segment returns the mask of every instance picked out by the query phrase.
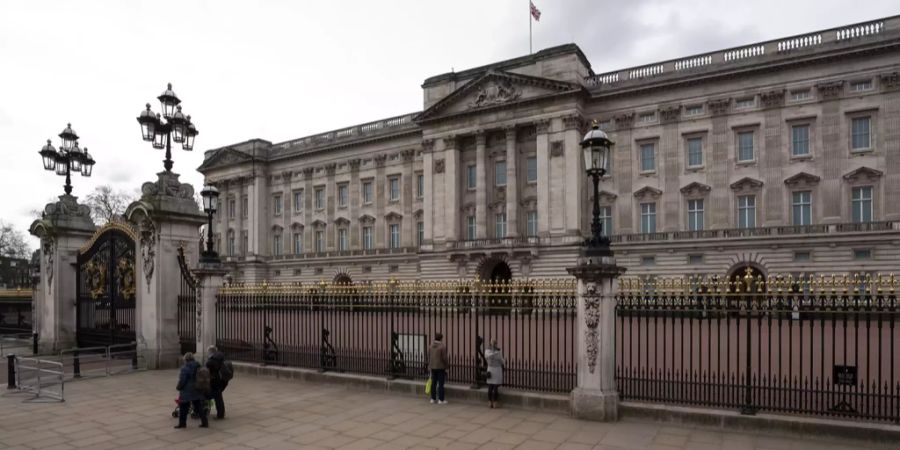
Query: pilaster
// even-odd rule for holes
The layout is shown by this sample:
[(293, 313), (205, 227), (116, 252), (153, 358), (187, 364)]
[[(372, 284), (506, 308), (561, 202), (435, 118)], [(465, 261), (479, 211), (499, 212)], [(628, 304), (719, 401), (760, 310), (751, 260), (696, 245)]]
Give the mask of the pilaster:
[[(444, 147), (444, 161), (443, 165), (444, 191), (444, 207), (442, 211), (445, 216), (444, 224), (446, 241), (455, 241), (461, 239), (460, 231), (460, 190), (465, 182), (464, 177), (460, 171), (460, 153), (458, 147), (459, 143), (455, 137), (447, 137), (442, 140)], [(441, 164), (436, 162), (434, 168), (435, 172), (440, 172)]]
[(582, 217), (585, 211), (583, 207), (586, 189), (585, 174), (582, 152), (580, 145), (581, 137), (582, 119), (577, 116), (568, 116), (563, 118), (564, 131), (563, 136), (565, 150), (565, 183), (564, 188), (565, 194), (566, 234), (575, 235), (581, 234), (582, 222)]
[(386, 155), (375, 155), (376, 175), (373, 182), (375, 190), (376, 221), (375, 226), (375, 248), (388, 248), (388, 243), (386, 233), (386, 210), (387, 198), (386, 191), (388, 183), (385, 174)]
[(349, 239), (351, 249), (358, 249), (362, 248), (360, 241), (360, 236), (361, 232), (358, 219), (360, 214), (361, 203), (360, 192), (361, 185), (359, 179), (359, 169), (361, 161), (358, 159), (353, 159), (349, 161), (350, 172), (349, 195), (350, 204), (349, 207), (348, 219), (350, 220)]
[(482, 130), (476, 131), (476, 239), (483, 239), (487, 237), (487, 220), (488, 216), (487, 203), (486, 149), (486, 133)]
[(192, 271), (197, 281), (197, 302), (196, 354), (200, 361), (205, 360), (207, 356), (206, 351), (209, 346), (216, 345), (217, 338), (216, 333), (217, 314), (216, 307), (216, 296), (224, 285), (224, 277), (227, 272), (220, 264), (203, 265)]
[(518, 217), (519, 219), (518, 206), (518, 189), (519, 185), (518, 178), (517, 161), (516, 134), (516, 129), (513, 125), (505, 129), (506, 135), (506, 156), (507, 172), (506, 195), (507, 237), (515, 237), (519, 236)]
[(434, 232), (433, 228), (435, 223), (434, 212), (435, 201), (433, 185), (435, 181), (435, 175), (433, 170), (434, 158), (434, 141), (430, 139), (422, 141), (422, 148), (424, 187), (423, 215), (424, 227), (424, 244), (431, 245), (434, 239)]
[(550, 233), (550, 223), (549, 219), (550, 215), (550, 161), (549, 138), (550, 122), (547, 118), (536, 122), (536, 152), (538, 176), (537, 188), (538, 232), (541, 237), (548, 237)]
[(401, 206), (403, 213), (401, 228), (401, 246), (407, 247), (411, 247), (415, 245), (415, 236), (416, 232), (415, 219), (412, 208), (414, 200), (414, 190), (415, 182), (413, 172), (413, 164), (415, 152), (412, 150), (405, 150), (400, 152), (402, 164), (401, 171)]

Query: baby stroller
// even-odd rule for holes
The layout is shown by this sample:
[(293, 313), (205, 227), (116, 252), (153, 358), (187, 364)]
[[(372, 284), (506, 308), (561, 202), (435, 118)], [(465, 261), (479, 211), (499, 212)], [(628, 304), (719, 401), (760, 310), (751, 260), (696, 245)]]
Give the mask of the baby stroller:
[[(175, 398), (176, 408), (172, 411), (171, 416), (174, 418), (178, 418), (179, 412), (180, 396), (177, 398)], [(204, 400), (204, 412), (208, 418), (211, 408), (211, 400)], [(199, 414), (194, 409), (192, 405), (189, 410), (189, 414), (192, 419), (199, 419)]]

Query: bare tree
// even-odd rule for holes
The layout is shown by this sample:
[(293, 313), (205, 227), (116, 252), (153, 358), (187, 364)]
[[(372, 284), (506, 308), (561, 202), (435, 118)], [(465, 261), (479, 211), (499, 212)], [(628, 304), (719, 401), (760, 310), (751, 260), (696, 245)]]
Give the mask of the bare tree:
[(98, 223), (105, 223), (116, 217), (121, 216), (130, 203), (134, 200), (133, 195), (123, 191), (115, 191), (110, 185), (100, 185), (95, 188), (94, 192), (88, 195), (86, 199), (86, 203), (91, 209), (91, 214), (94, 221)]
[(14, 228), (13, 225), (0, 219), (0, 255), (19, 258), (30, 258), (31, 252), (25, 240), (24, 234), (20, 231)]

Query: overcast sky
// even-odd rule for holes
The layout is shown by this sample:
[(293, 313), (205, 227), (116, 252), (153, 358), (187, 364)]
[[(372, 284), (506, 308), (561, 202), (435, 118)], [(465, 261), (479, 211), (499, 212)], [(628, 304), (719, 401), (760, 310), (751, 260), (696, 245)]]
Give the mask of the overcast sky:
[[(49, 137), (58, 146), (58, 135), (69, 121), (97, 161), (92, 178), (73, 177), (74, 194), (83, 198), (101, 183), (132, 192), (162, 169), (163, 154), (141, 140), (136, 117), (147, 101), (158, 111), (157, 97), (169, 81), (200, 131), (194, 152), (174, 151), (175, 171), (199, 190), (203, 178), (196, 171), (205, 150), (257, 137), (277, 142), (422, 109), (421, 83), (426, 77), (520, 56), (528, 52), (528, 0), (380, 1), (114, 1), (0, 1), (0, 155), (0, 216), (25, 231), (33, 219), (31, 213), (62, 192), (63, 178), (43, 170), (37, 152)], [(725, 2), (713, 0), (665, 1), (534, 0), (543, 15), (533, 26), (534, 50), (571, 42), (579, 44), (598, 73), (605, 71), (899, 14), (897, 0), (866, 0), (851, 8), (846, 0)]]

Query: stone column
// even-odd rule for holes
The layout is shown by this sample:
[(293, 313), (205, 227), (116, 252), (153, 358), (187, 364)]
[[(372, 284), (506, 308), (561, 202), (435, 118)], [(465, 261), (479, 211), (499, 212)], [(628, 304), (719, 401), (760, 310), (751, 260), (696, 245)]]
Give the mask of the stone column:
[(416, 227), (416, 222), (413, 211), (415, 180), (413, 164), (415, 153), (413, 150), (405, 150), (400, 152), (402, 164), (401, 173), (401, 205), (403, 217), (401, 227), (401, 246), (406, 247), (411, 247), (415, 245)]
[(224, 276), (228, 271), (220, 264), (200, 264), (199, 268), (192, 271), (196, 278), (197, 284), (196, 352), (199, 361), (205, 360), (208, 347), (216, 344), (216, 325), (217, 321), (216, 300), (217, 295), (224, 284)]
[(571, 406), (573, 414), (576, 418), (603, 421), (618, 421), (618, 394), (615, 381), (615, 296), (618, 290), (617, 277), (626, 270), (616, 265), (615, 259), (611, 256), (597, 255), (586, 249), (579, 255), (577, 267), (567, 269), (577, 280), (576, 353), (577, 361), (577, 387), (571, 392)]
[(303, 247), (304, 253), (315, 252), (315, 230), (312, 226), (313, 216), (314, 196), (315, 194), (313, 181), (314, 171), (314, 167), (303, 167), (304, 185), (304, 189), (303, 198), (304, 206), (303, 210), (304, 218), (303, 222), (304, 228), (303, 238), (304, 242)]
[(507, 172), (506, 195), (507, 233), (507, 237), (515, 237), (519, 236), (518, 221), (518, 189), (519, 185), (518, 181), (516, 137), (516, 130), (515, 126), (510, 126), (505, 129), (506, 133), (506, 156)]
[(44, 354), (53, 353), (76, 346), (76, 265), (79, 249), (90, 239), (96, 228), (90, 217), (90, 207), (76, 203), (78, 198), (70, 195), (62, 195), (56, 203), (47, 204), (44, 209), (43, 218), (32, 223), (30, 233), (40, 239), (40, 286), (35, 297), (35, 311), (40, 313), (40, 317), (35, 317), (39, 339), (39, 351)]
[(487, 209), (487, 190), (486, 159), (485, 155), (486, 149), (486, 133), (482, 130), (476, 131), (476, 239), (482, 239), (487, 237), (488, 212)]
[[(201, 213), (199, 207), (194, 200), (194, 188), (189, 184), (179, 183), (177, 174), (169, 172), (160, 172), (156, 182), (146, 182), (142, 187), (142, 198), (127, 207), (125, 217), (137, 226), (139, 233), (136, 270), (136, 335), (138, 352), (142, 354), (147, 365), (150, 369), (177, 367), (180, 350), (177, 322), (178, 310), (177, 299), (180, 292), (182, 275), (177, 259), (177, 249), (182, 246), (188, 266), (196, 266), (199, 259), (199, 248), (194, 243), (200, 226), (207, 222), (206, 215)], [(218, 214), (223, 214), (225, 210), (220, 209)]]
[(349, 249), (362, 249), (362, 245), (360, 241), (361, 233), (359, 222), (361, 203), (360, 193), (361, 185), (359, 178), (359, 170), (361, 159), (352, 159), (348, 162), (350, 169), (350, 181), (348, 186), (349, 192), (349, 205), (348, 220), (350, 220), (349, 233)]
[(375, 233), (375, 248), (388, 248), (388, 243), (386, 233), (386, 212), (387, 196), (386, 191), (388, 182), (385, 176), (385, 171), (386, 155), (382, 154), (374, 157), (376, 168), (376, 174), (373, 183), (375, 190), (375, 208), (376, 221), (374, 233)]
[(424, 244), (430, 246), (432, 245), (434, 236), (433, 226), (434, 222), (434, 197), (433, 199), (434, 191), (432, 185), (434, 183), (433, 162), (433, 155), (434, 141), (430, 139), (422, 141), (423, 170), (424, 184), (423, 200)]
[(549, 237), (550, 233), (550, 159), (549, 138), (548, 133), (550, 129), (550, 120), (545, 119), (537, 122), (536, 127), (536, 152), (538, 176), (537, 193), (538, 228), (539, 236), (544, 237)]
[(335, 214), (337, 198), (337, 186), (335, 182), (336, 163), (329, 163), (325, 165), (326, 181), (325, 189), (326, 195), (326, 203), (325, 207), (326, 215), (325, 219), (327, 230), (325, 235), (326, 243), (325, 242), (326, 251), (337, 250), (337, 227), (335, 221)]
[[(444, 181), (445, 207), (443, 212), (445, 215), (445, 235), (447, 241), (455, 241), (461, 239), (460, 228), (460, 192), (461, 186), (465, 186), (465, 176), (460, 176), (460, 157), (457, 139), (451, 136), (443, 139), (444, 151)], [(439, 172), (440, 166), (435, 165), (434, 171)]]
[(581, 129), (583, 121), (579, 116), (568, 116), (563, 119), (564, 130), (565, 173), (566, 178), (564, 188), (566, 202), (565, 207), (566, 214), (565, 231), (567, 235), (580, 235), (582, 227), (582, 217), (585, 212), (583, 200), (587, 191), (586, 187), (584, 164), (581, 146)]

